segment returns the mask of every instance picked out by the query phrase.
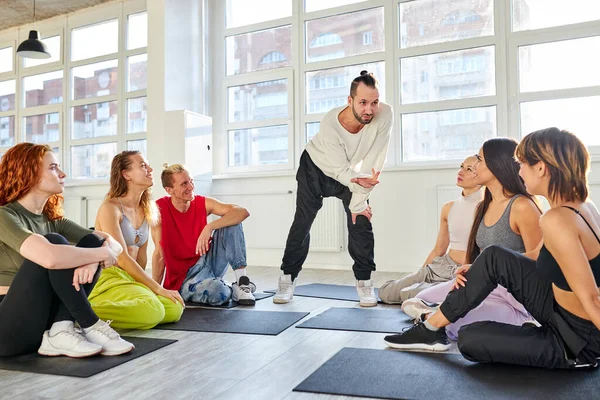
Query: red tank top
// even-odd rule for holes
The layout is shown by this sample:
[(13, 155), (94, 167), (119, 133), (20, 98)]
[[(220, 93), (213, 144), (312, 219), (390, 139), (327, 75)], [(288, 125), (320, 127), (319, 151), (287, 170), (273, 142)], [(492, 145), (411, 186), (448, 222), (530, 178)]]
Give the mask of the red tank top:
[(160, 211), (161, 223), (161, 244), (165, 265), (166, 274), (163, 286), (170, 290), (179, 290), (189, 269), (197, 262), (200, 257), (196, 252), (196, 246), (199, 235), (207, 224), (207, 216), (205, 198), (197, 195), (191, 202), (189, 208), (184, 214), (174, 207), (169, 196), (158, 199), (156, 203)]

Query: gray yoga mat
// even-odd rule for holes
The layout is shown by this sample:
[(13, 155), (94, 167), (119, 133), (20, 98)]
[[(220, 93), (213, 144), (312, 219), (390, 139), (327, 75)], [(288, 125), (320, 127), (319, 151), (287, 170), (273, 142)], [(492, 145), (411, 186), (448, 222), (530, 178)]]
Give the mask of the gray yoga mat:
[(181, 320), (176, 323), (158, 325), (155, 329), (183, 331), (212, 332), (269, 335), (277, 335), (310, 313), (303, 312), (276, 312), (270, 311), (240, 310), (212, 309), (196, 308), (194, 309), (186, 309), (183, 314)]
[[(339, 285), (313, 283), (309, 284), (296, 286), (294, 292), (294, 296), (312, 297), (339, 300), (358, 302), (359, 300), (358, 294), (355, 286)], [(276, 293), (276, 288), (271, 290), (266, 290), (267, 293)], [(378, 296), (378, 289), (375, 289), (375, 294)], [(382, 301), (378, 298), (378, 303)]]
[[(186, 307), (193, 308), (207, 308), (211, 309), (215, 308), (220, 309), (228, 309), (237, 307), (242, 305), (234, 301), (230, 300), (229, 302), (219, 306), (212, 306), (207, 304), (191, 302), (191, 301), (186, 302)], [(256, 292), (254, 295), (256, 301), (271, 297), (275, 294), (273, 293), (269, 293)]]
[(597, 399), (600, 392), (600, 372), (596, 370), (553, 370), (497, 364), (478, 364), (467, 361), (461, 355), (350, 348), (343, 348), (294, 389), (294, 391), (392, 399), (483, 399), (487, 400), (524, 398), (529, 399)]
[(134, 344), (135, 348), (132, 352), (118, 356), (103, 356), (99, 355), (80, 359), (65, 357), (51, 357), (43, 356), (33, 353), (19, 356), (7, 357), (0, 357), (0, 370), (5, 370), (77, 377), (86, 378), (145, 355), (159, 349), (176, 342), (178, 340), (174, 340), (134, 337), (122, 337), (126, 340)]
[(381, 310), (357, 308), (339, 308), (333, 307), (311, 318), (296, 326), (296, 328), (304, 328), (334, 330), (389, 333), (397, 333), (402, 331), (402, 329), (413, 324), (412, 320), (399, 309), (395, 310)]

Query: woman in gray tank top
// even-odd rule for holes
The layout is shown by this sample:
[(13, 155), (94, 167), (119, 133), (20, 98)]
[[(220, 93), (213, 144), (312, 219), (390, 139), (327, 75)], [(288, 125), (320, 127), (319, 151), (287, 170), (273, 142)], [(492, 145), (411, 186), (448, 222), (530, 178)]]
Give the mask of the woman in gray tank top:
[[(539, 222), (541, 211), (531, 195), (529, 195), (519, 175), (519, 166), (513, 157), (517, 142), (509, 138), (494, 138), (485, 142), (477, 155), (478, 163), (474, 166), (476, 175), (475, 182), (485, 186), (484, 200), (477, 207), (467, 250), (467, 265), (471, 264), (483, 249), (491, 245), (498, 245), (520, 253), (534, 252), (542, 237)], [(446, 328), (449, 337), (457, 339), (460, 327), (478, 321), (493, 321), (516, 325), (533, 319), (521, 304), (502, 287), (498, 286), (486, 300), (479, 307)], [(425, 290), (415, 298), (404, 302), (402, 308), (405, 313), (414, 317), (418, 317), (435, 309), (424, 303), (442, 303), (449, 291), (457, 284), (454, 280)], [(457, 272), (469, 268), (463, 265)]]

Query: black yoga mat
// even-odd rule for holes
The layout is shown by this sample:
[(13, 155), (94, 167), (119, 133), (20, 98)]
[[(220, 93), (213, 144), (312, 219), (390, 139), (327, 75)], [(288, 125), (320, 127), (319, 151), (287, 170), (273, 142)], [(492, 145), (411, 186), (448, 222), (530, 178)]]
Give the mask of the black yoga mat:
[(122, 337), (126, 340), (134, 344), (135, 348), (132, 352), (118, 356), (103, 356), (99, 355), (85, 358), (53, 357), (43, 356), (33, 353), (19, 356), (7, 357), (0, 357), (0, 370), (5, 370), (46, 374), (86, 378), (94, 375), (142, 356), (178, 341), (176, 340), (159, 339), (136, 337)]
[[(358, 294), (355, 286), (339, 285), (313, 283), (309, 284), (296, 286), (294, 292), (294, 296), (312, 297), (339, 300), (358, 302), (359, 300)], [(276, 288), (271, 290), (266, 290), (267, 293), (276, 293)], [(378, 289), (375, 289), (376, 296), (378, 296)], [(378, 302), (382, 302), (378, 297)]]
[(357, 308), (334, 308), (328, 309), (322, 313), (311, 318), (296, 326), (298, 328), (304, 328), (334, 330), (370, 332), (391, 333), (397, 333), (402, 331), (402, 329), (413, 324), (412, 320), (399, 309), (395, 310), (381, 310)]
[[(234, 301), (230, 300), (229, 302), (219, 306), (212, 306), (207, 304), (191, 302), (191, 301), (186, 302), (186, 307), (193, 308), (206, 308), (213, 309), (211, 308), (224, 309), (228, 309), (236, 307), (241, 306), (240, 304)], [(256, 301), (271, 297), (275, 294), (273, 293), (266, 293), (258, 292), (253, 294)]]
[(600, 391), (600, 372), (596, 370), (553, 370), (497, 364), (478, 364), (467, 361), (460, 355), (349, 348), (344, 348), (296, 387), (294, 391), (393, 399), (483, 399), (487, 400), (524, 398), (529, 399), (588, 399), (597, 398)]
[(182, 331), (213, 332), (246, 334), (277, 335), (310, 313), (302, 312), (283, 312), (244, 310), (215, 310), (200, 308), (194, 309), (186, 309), (183, 314), (181, 320), (176, 323), (159, 325), (154, 329), (160, 329)]

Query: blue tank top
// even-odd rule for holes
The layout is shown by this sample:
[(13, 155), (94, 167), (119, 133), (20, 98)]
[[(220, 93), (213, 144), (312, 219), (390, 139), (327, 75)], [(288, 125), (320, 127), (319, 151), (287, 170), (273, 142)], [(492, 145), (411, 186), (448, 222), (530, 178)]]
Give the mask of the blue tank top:
[[(145, 217), (140, 227), (136, 229), (125, 214), (123, 205), (118, 197), (117, 199), (121, 205), (122, 213), (123, 217), (120, 223), (120, 228), (126, 244), (128, 246), (132, 246), (141, 247), (147, 242), (149, 234), (149, 228)], [(137, 243), (135, 242), (137, 237)]]

